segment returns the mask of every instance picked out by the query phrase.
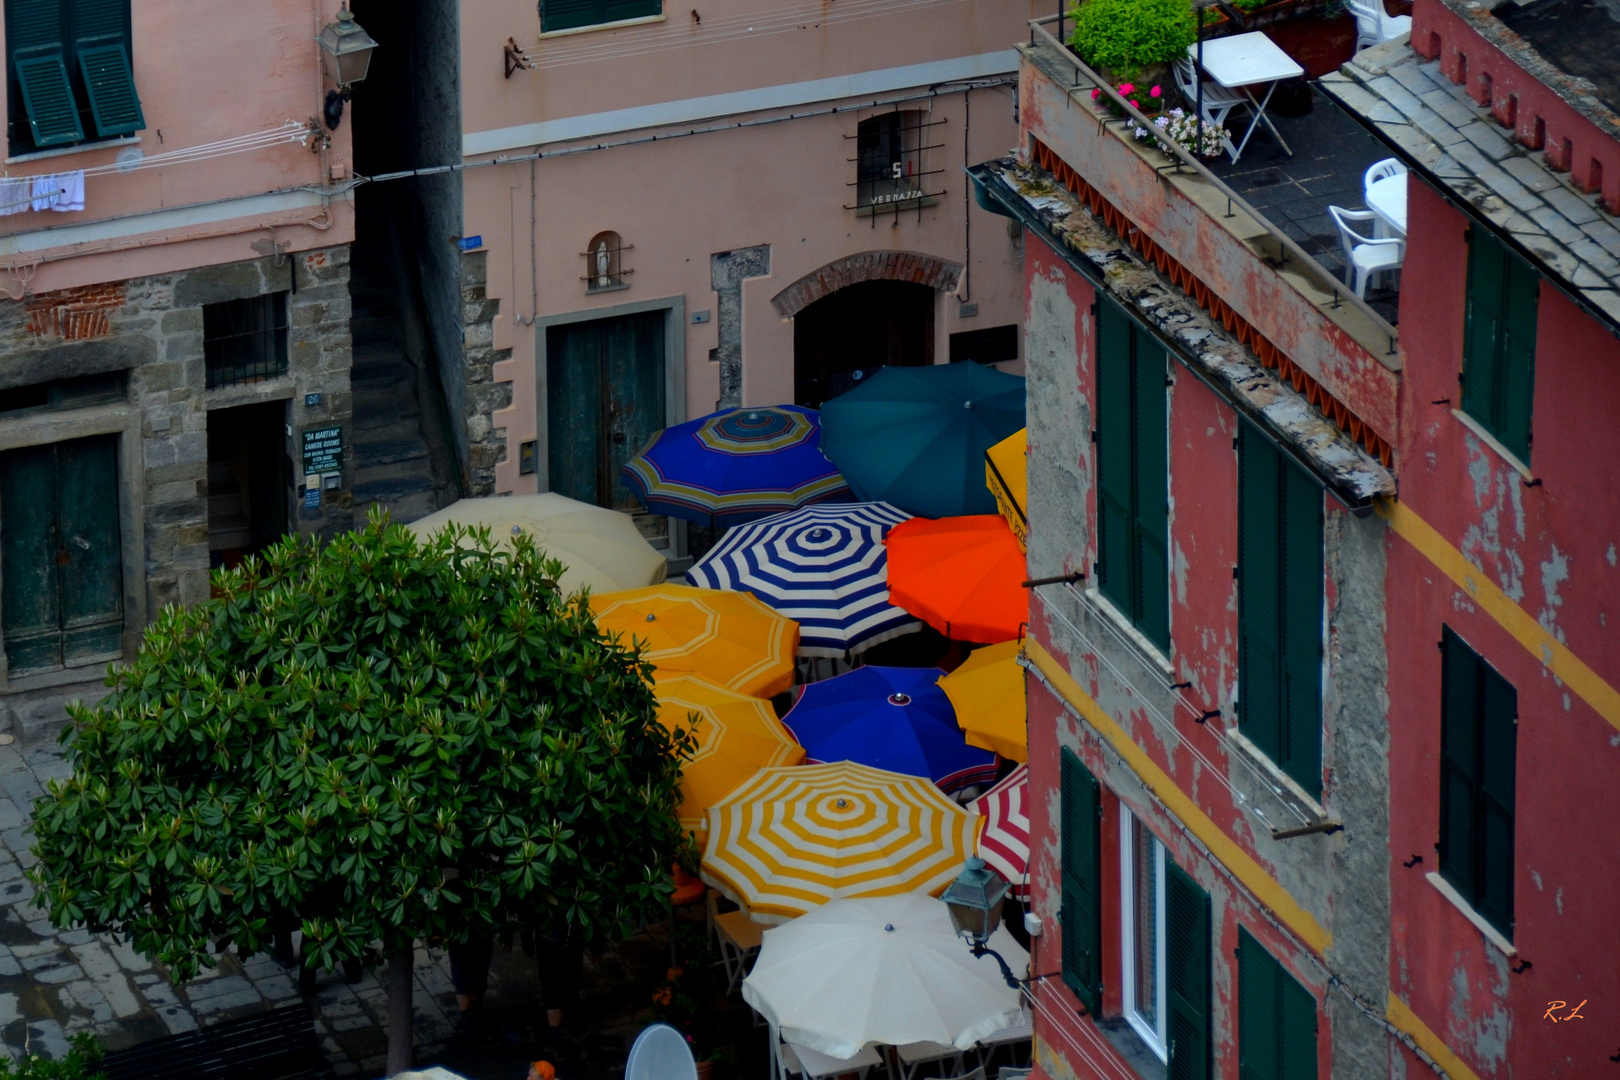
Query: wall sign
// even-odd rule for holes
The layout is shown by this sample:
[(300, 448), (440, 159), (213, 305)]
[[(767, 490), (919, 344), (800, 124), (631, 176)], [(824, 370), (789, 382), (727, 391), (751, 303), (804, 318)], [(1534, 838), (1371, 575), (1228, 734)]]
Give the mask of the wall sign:
[(483, 242), (481, 235), (476, 235), (459, 238), (456, 242), (459, 249), (464, 252), (476, 250), (482, 247)]
[(307, 475), (342, 471), (343, 454), (341, 425), (305, 430), (302, 434), (303, 471)]

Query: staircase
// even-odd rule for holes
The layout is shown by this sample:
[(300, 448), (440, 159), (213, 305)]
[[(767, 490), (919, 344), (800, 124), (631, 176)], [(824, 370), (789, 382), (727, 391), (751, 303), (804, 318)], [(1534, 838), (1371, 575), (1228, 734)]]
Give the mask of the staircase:
[(351, 371), (355, 465), (354, 504), (356, 528), (361, 527), (373, 505), (387, 511), (395, 522), (409, 523), (436, 511), (456, 498), (448, 459), (436, 463), (431, 418), (422, 407), (422, 394), (433, 392), (432, 374), (419, 368), (406, 344), (407, 323), (416, 313), (401, 311), (401, 298), (413, 295), (408, 282), (400, 280), (403, 253), (384, 206), (365, 199), (357, 205), (357, 235), (351, 268), (353, 363)]

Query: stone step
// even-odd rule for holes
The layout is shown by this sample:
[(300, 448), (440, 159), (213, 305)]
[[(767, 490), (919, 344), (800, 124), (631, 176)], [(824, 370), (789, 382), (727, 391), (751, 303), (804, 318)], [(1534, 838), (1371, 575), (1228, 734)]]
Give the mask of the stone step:
[(421, 411), (414, 396), (401, 394), (386, 400), (369, 401), (363, 407), (360, 403), (361, 395), (356, 394), (356, 403), (353, 416), (353, 424), (355, 432), (367, 432), (369, 438), (371, 433), (383, 428), (390, 428), (397, 424), (408, 422), (415, 428)]
[(12, 731), (23, 749), (57, 746), (58, 737), (72, 720), (66, 710), (67, 704), (76, 700), (91, 705), (106, 696), (107, 690), (102, 681), (105, 673), (105, 665), (96, 665), (59, 673), (64, 680), (78, 678), (82, 673), (82, 680), (37, 690), (8, 695), (5, 699), (5, 711), (9, 713)]
[(354, 447), (356, 470), (363, 470), (378, 466), (427, 459), (430, 453), (427, 444), (414, 429), (408, 437), (355, 442)]
[(355, 503), (387, 502), (423, 492), (432, 494), (435, 486), (429, 470), (420, 466), (415, 460), (378, 466), (357, 471), (353, 495)]
[[(380, 359), (372, 362), (356, 363), (351, 370), (351, 386), (358, 396), (361, 391), (384, 391), (396, 386), (404, 385), (414, 390), (415, 370), (405, 361), (389, 361)], [(358, 399), (355, 404), (356, 410), (364, 406)]]
[(436, 512), (439, 508), (439, 500), (433, 491), (429, 490), (364, 504), (357, 499), (355, 503), (357, 520), (364, 518), (373, 504), (387, 511), (392, 522), (403, 524), (408, 524)]

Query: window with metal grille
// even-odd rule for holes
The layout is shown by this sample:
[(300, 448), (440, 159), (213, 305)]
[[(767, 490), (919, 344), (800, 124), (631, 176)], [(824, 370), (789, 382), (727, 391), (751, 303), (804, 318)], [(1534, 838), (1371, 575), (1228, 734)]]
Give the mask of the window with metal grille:
[(280, 292), (203, 306), (206, 387), (213, 388), (261, 381), (286, 372), (288, 368), (287, 319), (287, 292)]
[(1530, 461), (1536, 327), (1540, 278), (1535, 270), (1486, 229), (1475, 227), (1469, 233), (1467, 295), (1461, 407), (1525, 465)]
[(1517, 701), (1516, 690), (1457, 635), (1447, 626), (1442, 637), (1443, 671), (1439, 873), (1485, 919), (1510, 941), (1513, 933), (1513, 900)]
[(131, 135), (146, 127), (133, 77), (129, 0), (5, 0), (8, 78), (8, 137), (12, 155), (55, 147)]
[(927, 168), (927, 151), (942, 148), (943, 142), (932, 142), (934, 129), (943, 125), (944, 120), (929, 120), (926, 113), (914, 110), (901, 110), (868, 118), (858, 124), (856, 165), (856, 202), (845, 209), (907, 209), (924, 205), (925, 201), (943, 194), (943, 190), (931, 190), (930, 178), (938, 176), (944, 170)]

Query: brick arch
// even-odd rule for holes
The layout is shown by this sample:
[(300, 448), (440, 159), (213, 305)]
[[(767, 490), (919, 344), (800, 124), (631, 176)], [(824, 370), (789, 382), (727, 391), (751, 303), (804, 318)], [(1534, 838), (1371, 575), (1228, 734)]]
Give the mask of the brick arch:
[(800, 278), (772, 298), (772, 303), (783, 318), (792, 318), (809, 305), (838, 290), (861, 282), (882, 280), (910, 282), (929, 286), (944, 293), (957, 288), (963, 268), (962, 264), (915, 252), (869, 251), (839, 259)]

